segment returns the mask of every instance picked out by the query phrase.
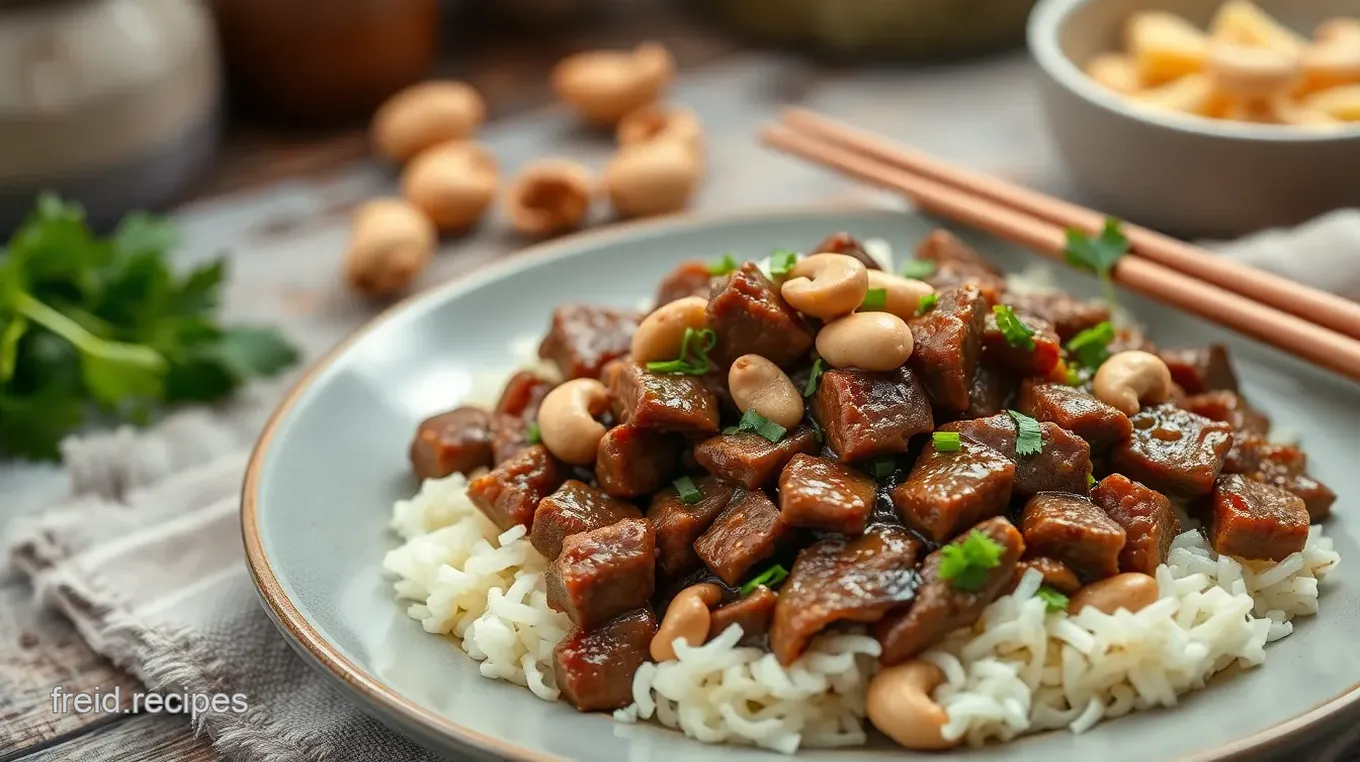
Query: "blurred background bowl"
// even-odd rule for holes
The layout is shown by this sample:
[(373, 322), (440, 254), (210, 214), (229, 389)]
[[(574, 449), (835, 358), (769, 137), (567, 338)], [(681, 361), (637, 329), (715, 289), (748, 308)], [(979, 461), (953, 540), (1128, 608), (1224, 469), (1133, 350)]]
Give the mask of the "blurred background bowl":
[[(1176, 234), (1229, 237), (1269, 227), (1296, 224), (1333, 209), (1360, 204), (1360, 126), (1324, 132), (1291, 126), (1244, 123), (1159, 113), (1127, 104), (1123, 98), (1088, 78), (1080, 68), (1098, 54), (1122, 48), (1120, 33), (1126, 20), (1138, 10), (1170, 10), (1204, 29), (1222, 0), (1040, 0), (1027, 28), (1030, 49), (1041, 69), (1041, 101), (1059, 153), (1073, 178), (1100, 208), (1125, 219)], [(1360, 16), (1360, 0), (1256, 0), (1261, 9), (1308, 37), (1319, 22), (1338, 16)]]

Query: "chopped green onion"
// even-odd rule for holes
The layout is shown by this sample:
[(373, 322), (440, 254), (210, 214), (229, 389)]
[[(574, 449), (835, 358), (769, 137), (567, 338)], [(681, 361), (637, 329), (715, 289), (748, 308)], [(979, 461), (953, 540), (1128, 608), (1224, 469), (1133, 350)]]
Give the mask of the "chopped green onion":
[(938, 303), (939, 299), (938, 293), (932, 292), (920, 298), (916, 312), (917, 315), (923, 315), (935, 308)]
[(741, 432), (738, 426), (729, 426), (721, 429), (721, 434), (731, 436)]
[(703, 494), (695, 485), (690, 476), (683, 476), (674, 480), (673, 484), (684, 504), (694, 504), (699, 502), (703, 498)]
[(1121, 222), (1113, 217), (1107, 218), (1099, 235), (1094, 237), (1072, 227), (1066, 231), (1067, 244), (1064, 251), (1066, 261), (1072, 266), (1092, 272), (1099, 277), (1106, 300), (1113, 305), (1116, 301), (1113, 287), (1112, 272), (1119, 259), (1130, 251), (1130, 244), (1123, 232)]
[(896, 470), (896, 460), (889, 456), (885, 456), (874, 460), (870, 462), (870, 470), (873, 476), (877, 479), (885, 479), (893, 475)]
[(781, 249), (773, 252), (771, 256), (770, 265), (770, 272), (772, 276), (780, 278), (787, 276), (796, 264), (798, 256), (795, 252)]
[(825, 363), (820, 357), (814, 361), (808, 381), (803, 392), (804, 397), (811, 397), (817, 390), (820, 379), (825, 370)]
[(1043, 443), (1042, 430), (1039, 423), (1035, 419), (1014, 410), (1007, 410), (1008, 413), (1017, 424), (1018, 432), (1016, 443), (1016, 454), (1020, 456), (1038, 455), (1042, 450)]
[(1066, 349), (1077, 358), (1081, 365), (1089, 368), (1096, 369), (1109, 357), (1108, 345), (1115, 339), (1115, 329), (1109, 321), (1104, 321), (1095, 326), (1081, 331), (1067, 343)]
[(1068, 597), (1047, 585), (1042, 585), (1034, 596), (1045, 602), (1048, 612), (1056, 612), (1065, 610), (1069, 603)]
[(784, 427), (765, 418), (753, 409), (747, 411), (742, 417), (737, 427), (738, 431), (748, 431), (756, 433), (773, 443), (779, 441), (787, 431)]
[(859, 309), (870, 310), (880, 310), (885, 308), (886, 304), (886, 289), (880, 288), (875, 289), (868, 289)]
[(539, 444), (541, 441), (541, 434), (539, 426), (536, 422), (530, 422), (525, 429), (525, 437), (527, 442), (531, 444)]
[(732, 253), (728, 252), (723, 255), (721, 259), (716, 262), (708, 264), (708, 272), (713, 276), (719, 276), (728, 274), (738, 269), (740, 265), (739, 264)]
[(1087, 484), (1088, 490), (1095, 485), (1097, 481), (1092, 473), (1088, 472), (1087, 477)]
[(740, 594), (744, 597), (752, 593), (758, 587), (762, 585), (773, 588), (789, 576), (789, 572), (781, 565), (776, 564), (741, 586)]
[(961, 451), (961, 438), (958, 432), (935, 431), (932, 435), (932, 441), (937, 452), (943, 452), (947, 453)]
[(1034, 331), (1022, 322), (1009, 305), (995, 305), (993, 309), (998, 327), (1008, 344), (1012, 346), (1034, 352), (1036, 346), (1033, 339)]
[(904, 262), (899, 272), (902, 277), (920, 280), (927, 278), (934, 274), (937, 268), (936, 264), (933, 260), (912, 259)]
[(686, 328), (682, 341), (680, 355), (676, 360), (647, 362), (646, 367), (650, 372), (690, 375), (702, 375), (708, 372), (709, 366), (708, 352), (712, 350), (716, 343), (716, 335), (712, 329), (696, 330), (692, 328)]
[(824, 443), (825, 436), (823, 431), (819, 424), (809, 416), (808, 423), (816, 440), (819, 445)]
[(1068, 366), (1066, 375), (1067, 385), (1075, 387), (1082, 385), (1082, 378), (1080, 372), (1076, 366)]
[(988, 571), (998, 566), (1003, 552), (1003, 547), (980, 530), (974, 529), (966, 536), (940, 548), (940, 563), (938, 569), (939, 579), (950, 581), (955, 588), (968, 591), (980, 590), (987, 582)]

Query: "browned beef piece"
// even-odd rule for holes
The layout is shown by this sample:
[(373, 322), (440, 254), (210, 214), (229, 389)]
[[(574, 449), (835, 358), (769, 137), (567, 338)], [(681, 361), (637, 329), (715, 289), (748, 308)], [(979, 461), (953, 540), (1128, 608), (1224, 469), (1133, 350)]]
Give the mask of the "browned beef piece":
[(1004, 411), (1016, 386), (1016, 379), (1013, 373), (992, 363), (979, 362), (970, 386), (968, 407), (957, 419), (964, 420), (991, 416)]
[(1317, 523), (1329, 518), (1331, 507), (1337, 498), (1335, 492), (1325, 485), (1306, 473), (1291, 473), (1267, 467), (1247, 475), (1251, 479), (1288, 491), (1303, 500), (1312, 522)]
[(1264, 436), (1269, 433), (1271, 423), (1268, 416), (1254, 409), (1236, 391), (1220, 390), (1190, 396), (1178, 403), (1180, 407), (1209, 419), (1228, 423), (1235, 432), (1242, 432)]
[(707, 310), (708, 325), (716, 334), (717, 341), (712, 357), (723, 367), (729, 366), (736, 358), (749, 353), (758, 354), (785, 368), (793, 366), (803, 359), (813, 344), (813, 335), (797, 312), (783, 301), (776, 286), (752, 262), (747, 262), (738, 270), (714, 282)]
[(608, 526), (626, 518), (641, 519), (642, 513), (632, 504), (612, 498), (600, 490), (574, 479), (570, 479), (540, 502), (535, 513), (530, 539), (534, 547), (548, 560), (556, 559), (561, 551), (564, 537)]
[(554, 311), (550, 331), (539, 346), (539, 356), (556, 364), (565, 379), (582, 378), (599, 378), (603, 367), (610, 361), (628, 353), (631, 347), (631, 337), (641, 319), (640, 315), (633, 311), (578, 304), (564, 304)]
[(842, 231), (830, 235), (816, 246), (808, 251), (809, 255), (817, 253), (835, 253), (850, 256), (861, 262), (867, 269), (878, 270), (882, 269), (857, 240), (847, 232)]
[(467, 495), (471, 502), (503, 532), (521, 524), (531, 529), (535, 512), (541, 500), (556, 490), (567, 478), (566, 468), (541, 445), (533, 445), (515, 457), (500, 464), (487, 473), (474, 479), (468, 484)]
[(655, 590), (656, 537), (649, 521), (641, 518), (626, 518), (609, 525), (585, 532), (567, 535), (561, 542), (561, 553), (548, 565), (545, 577), (547, 602), (554, 609), (566, 613), (574, 624), (587, 630), (598, 627), (619, 614), (646, 606)]
[(1211, 497), (1208, 514), (1207, 533), (1210, 545), (1219, 553), (1246, 559), (1281, 561), (1291, 554), (1302, 550), (1307, 542), (1310, 519), (1302, 498), (1282, 489), (1235, 474), (1219, 477)]
[(631, 362), (621, 361), (611, 365), (605, 376), (612, 401), (614, 413), (621, 423), (626, 423), (637, 427), (686, 433), (717, 433), (719, 419), (716, 399), (700, 378), (692, 375), (652, 372)]
[(1062, 561), (1088, 579), (1101, 579), (1118, 574), (1120, 554), (1126, 543), (1126, 535), (1123, 527), (1085, 497), (1073, 494), (1054, 492), (1043, 492), (1032, 497), (1024, 507), (1022, 529), (1026, 546), (1032, 554), (1052, 557)]
[(723, 605), (711, 612), (709, 635), (710, 639), (718, 636), (734, 623), (740, 625), (744, 633), (738, 645), (758, 645), (763, 641), (770, 627), (778, 596), (768, 587), (760, 585), (743, 598)]
[(812, 416), (824, 432), (826, 442), (844, 463), (907, 452), (910, 437), (932, 431), (934, 427), (933, 413), (926, 394), (914, 372), (905, 367), (895, 371), (879, 372), (833, 369), (822, 374), (811, 404)]
[(486, 411), (473, 407), (460, 407), (425, 419), (419, 425), (409, 448), (409, 456), (413, 473), (420, 479), (443, 478), (455, 472), (468, 474), (477, 469), (492, 465), (493, 455), (490, 416)]
[(711, 525), (694, 543), (693, 548), (705, 565), (729, 585), (737, 586), (756, 564), (774, 555), (789, 529), (780, 519), (779, 510), (763, 492), (758, 490), (740, 490), (734, 493), (727, 506)]
[(1012, 580), (1016, 563), (1025, 551), (1025, 544), (1020, 532), (1004, 517), (995, 517), (982, 522), (974, 527), (1003, 548), (999, 563), (987, 571), (985, 579), (976, 589), (966, 589), (940, 577), (941, 550), (928, 555), (921, 569), (920, 585), (913, 603), (888, 613), (874, 628), (874, 635), (883, 646), (880, 662), (886, 666), (903, 662), (930, 648), (955, 629), (975, 623), (987, 605), (991, 603)]
[(533, 445), (530, 435), (530, 422), (517, 415), (494, 413), (491, 418), (491, 425), (493, 461), (497, 466), (516, 457)]
[(1129, 438), (1132, 432), (1132, 426), (1127, 416), (1119, 410), (1097, 399), (1086, 391), (1063, 384), (1050, 383), (1029, 379), (1021, 384), (1015, 408), (1040, 421), (1050, 421), (1084, 439), (1094, 453), (1103, 453), (1116, 444)]
[(610, 428), (599, 443), (595, 472), (600, 487), (608, 494), (619, 497), (634, 497), (652, 492), (669, 482), (678, 469), (684, 442), (679, 436), (641, 428), (628, 423)]
[(1328, 517), (1336, 496), (1332, 490), (1306, 473), (1307, 457), (1300, 449), (1291, 445), (1270, 443), (1261, 435), (1239, 432), (1234, 435), (1233, 446), (1227, 455), (1221, 474), (1241, 473), (1251, 479), (1284, 489), (1303, 499), (1313, 523), (1320, 522)]
[(893, 489), (891, 495), (894, 507), (905, 523), (935, 543), (942, 543), (984, 519), (999, 515), (1004, 511), (1011, 498), (1017, 469), (1011, 459), (991, 448), (968, 440), (961, 440), (961, 449), (955, 452), (939, 452), (931, 441), (921, 453), (907, 479)]
[(777, 442), (771, 442), (759, 434), (744, 432), (715, 436), (694, 446), (694, 459), (710, 473), (749, 489), (754, 489), (771, 482), (794, 456), (800, 453), (814, 454), (820, 449), (814, 432), (810, 427), (800, 426), (791, 430)]
[(1062, 341), (1067, 342), (1081, 332), (1108, 320), (1110, 316), (1109, 309), (1104, 302), (1097, 300), (1080, 300), (1063, 293), (1008, 294), (1005, 299), (1017, 312), (1034, 316), (1051, 324)]
[(1011, 581), (1001, 595), (1007, 595), (1013, 592), (1029, 569), (1036, 569), (1043, 577), (1043, 584), (1065, 595), (1073, 595), (1080, 589), (1081, 583), (1075, 572), (1060, 560), (1045, 555), (1021, 559), (1015, 566)]
[(966, 439), (988, 446), (1010, 459), (1016, 466), (1013, 497), (1023, 500), (1041, 491), (1055, 491), (1083, 493), (1087, 490), (1087, 476), (1092, 469), (1089, 445), (1081, 438), (1051, 422), (1039, 423), (1043, 441), (1041, 453), (1022, 456), (1016, 454), (1017, 425), (1008, 413), (985, 418), (949, 423), (940, 428), (945, 431), (957, 431)]
[(980, 291), (971, 285), (940, 291), (937, 305), (926, 314), (912, 320), (910, 324), (914, 340), (914, 349), (909, 362), (936, 407), (953, 412), (966, 411), (970, 402), (970, 392), (977, 364), (988, 307)]
[(900, 527), (876, 526), (856, 538), (827, 537), (801, 551), (778, 598), (770, 633), (771, 650), (783, 665), (789, 665), (802, 654), (813, 637), (835, 621), (876, 622), (890, 609), (911, 600), (915, 595), (918, 579), (915, 569), (922, 543)]
[(916, 258), (936, 263), (936, 271), (925, 280), (938, 290), (963, 285), (977, 286), (990, 305), (997, 303), (1005, 288), (1005, 282), (1002, 272), (984, 259), (978, 253), (947, 230), (937, 229), (920, 242), (916, 252)]
[(707, 299), (710, 292), (712, 277), (707, 264), (702, 261), (693, 260), (683, 262), (660, 282), (655, 299), (655, 308), (691, 296), (700, 296)]
[(780, 473), (778, 489), (781, 519), (786, 525), (845, 534), (861, 534), (865, 528), (876, 499), (876, 485), (873, 479), (858, 471), (827, 458), (797, 454)]
[(1131, 419), (1133, 430), (1131, 439), (1116, 446), (1111, 455), (1112, 469), (1172, 497), (1191, 498), (1208, 494), (1212, 489), (1233, 440), (1231, 425), (1210, 420), (1167, 403), (1143, 409)]
[(649, 660), (650, 643), (658, 628), (658, 624), (650, 609), (640, 608), (625, 613), (595, 629), (573, 628), (553, 650), (555, 680), (565, 700), (581, 711), (601, 711), (622, 708), (633, 702), (632, 684), (635, 673), (640, 665)]
[(1239, 385), (1229, 359), (1227, 349), (1222, 345), (1214, 344), (1207, 347), (1192, 349), (1162, 350), (1157, 353), (1169, 368), (1174, 382), (1184, 389), (1187, 394), (1195, 395), (1218, 390), (1238, 391)]
[(528, 421), (536, 421), (538, 409), (544, 398), (555, 385), (551, 382), (530, 371), (518, 371), (508, 380), (494, 409), (494, 413), (520, 417)]
[(1119, 570), (1123, 572), (1138, 572), (1154, 576), (1157, 567), (1165, 562), (1172, 542), (1181, 531), (1181, 524), (1169, 499), (1160, 493), (1132, 480), (1121, 474), (1112, 474), (1099, 482), (1091, 492), (1091, 500), (1125, 530), (1126, 541), (1119, 555)]
[(653, 524), (658, 552), (658, 566), (663, 577), (668, 580), (674, 580), (698, 568), (701, 562), (694, 548), (695, 541), (704, 533), (727, 506), (733, 495), (733, 486), (715, 477), (710, 476), (693, 480), (702, 497), (695, 504), (687, 504), (682, 501), (675, 488), (671, 487), (658, 491), (653, 497), (646, 516)]
[(1059, 373), (1062, 362), (1062, 344), (1051, 324), (1034, 316), (1016, 312), (1017, 318), (1034, 332), (1030, 338), (1034, 343), (1033, 350), (1023, 346), (1011, 346), (999, 328), (995, 313), (989, 311), (986, 316), (982, 343), (984, 360), (996, 363), (1011, 370), (1019, 375), (1046, 378), (1053, 380), (1065, 380), (1065, 368)]

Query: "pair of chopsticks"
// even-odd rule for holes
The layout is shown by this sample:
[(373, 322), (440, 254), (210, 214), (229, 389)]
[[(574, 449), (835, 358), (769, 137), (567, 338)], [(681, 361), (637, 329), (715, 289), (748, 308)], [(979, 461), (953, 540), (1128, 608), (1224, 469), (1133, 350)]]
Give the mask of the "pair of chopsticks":
[[(1191, 313), (1350, 378), (1360, 380), (1360, 304), (1245, 265), (1196, 246), (1141, 227), (1125, 224), (1123, 230), (1131, 249), (1116, 265), (1111, 275), (1118, 284), (1167, 305)], [(1062, 262), (1068, 227), (1098, 235), (1107, 216), (968, 168), (962, 167), (855, 127), (800, 109), (790, 109), (781, 114), (781, 123), (764, 127), (760, 138), (768, 145), (868, 183), (904, 194), (925, 211), (975, 227)]]

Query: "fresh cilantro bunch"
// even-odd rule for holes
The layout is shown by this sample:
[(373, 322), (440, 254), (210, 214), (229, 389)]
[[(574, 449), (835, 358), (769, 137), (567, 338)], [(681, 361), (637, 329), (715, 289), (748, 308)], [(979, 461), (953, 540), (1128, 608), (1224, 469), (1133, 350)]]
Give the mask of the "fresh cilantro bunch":
[(66, 434), (90, 420), (144, 424), (160, 406), (216, 401), (229, 395), (250, 377), (273, 375), (296, 361), (298, 352), (272, 329), (219, 326), (215, 314), (226, 267), (220, 259), (181, 274), (170, 268), (169, 254), (177, 238), (169, 222), (140, 212), (127, 216), (111, 236), (99, 238), (87, 228), (82, 208), (49, 194), (39, 198), (34, 211), (0, 252), (0, 456), (57, 460), (57, 445)]

